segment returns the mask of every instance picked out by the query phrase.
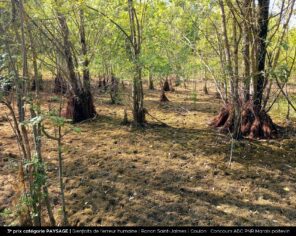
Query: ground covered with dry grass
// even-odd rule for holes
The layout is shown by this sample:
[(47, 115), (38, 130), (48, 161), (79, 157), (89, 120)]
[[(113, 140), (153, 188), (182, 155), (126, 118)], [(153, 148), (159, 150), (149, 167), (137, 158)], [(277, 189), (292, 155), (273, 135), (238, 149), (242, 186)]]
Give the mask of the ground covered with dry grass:
[[(64, 152), (66, 199), (70, 225), (123, 226), (143, 225), (148, 226), (158, 225), (199, 226), (225, 225), (229, 226), (254, 225), (262, 226), (291, 225), (296, 226), (296, 164), (295, 160), (296, 142), (295, 132), (290, 128), (285, 136), (278, 139), (269, 141), (245, 140), (235, 144), (231, 166), (228, 166), (231, 143), (230, 137), (208, 127), (209, 122), (222, 105), (221, 101), (215, 98), (213, 89), (209, 95), (202, 95), (202, 89), (197, 90), (197, 100), (193, 101), (191, 93), (182, 88), (176, 88), (176, 91), (166, 94), (170, 102), (165, 104), (159, 104), (160, 91), (146, 91), (146, 106), (152, 116), (168, 125), (164, 126), (150, 116), (146, 116), (149, 124), (145, 129), (136, 129), (121, 125), (125, 105), (109, 105), (109, 94), (96, 94), (95, 99), (98, 118), (89, 122), (76, 125), (81, 129), (81, 134), (71, 133), (66, 136), (64, 142)], [(15, 182), (19, 153), (14, 135), (5, 116), (5, 109), (0, 107), (0, 136), (0, 210), (2, 214), (0, 218), (0, 225), (18, 222), (3, 213), (9, 208), (13, 209), (15, 192)], [(49, 181), (50, 194), (56, 218), (60, 219), (60, 205), (57, 173), (58, 163), (55, 143), (44, 138), (43, 150)], [(270, 114), (277, 124), (284, 124), (284, 118), (279, 111), (282, 107), (276, 105)], [(294, 128), (296, 124), (295, 114), (292, 113), (294, 121)]]

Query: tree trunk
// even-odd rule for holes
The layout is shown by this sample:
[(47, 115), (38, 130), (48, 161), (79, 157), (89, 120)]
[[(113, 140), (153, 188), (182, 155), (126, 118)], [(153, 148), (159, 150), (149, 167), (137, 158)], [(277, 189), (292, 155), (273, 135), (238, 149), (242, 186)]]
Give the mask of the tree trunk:
[(29, 22), (27, 25), (29, 38), (30, 42), (31, 49), (32, 53), (32, 58), (34, 73), (34, 79), (32, 83), (31, 90), (35, 90), (37, 95), (42, 89), (42, 77), (38, 72), (37, 59), (37, 55), (34, 41), (32, 33), (32, 28)]
[(91, 85), (90, 84), (90, 78), (89, 65), (88, 52), (87, 45), (85, 36), (84, 17), (84, 12), (81, 8), (79, 12), (80, 16), (80, 39), (82, 50), (82, 54), (84, 59), (83, 66), (83, 87), (85, 92), (90, 92)]
[(19, 3), (20, 20), (21, 24), (21, 41), (22, 53), (23, 73), (22, 78), (18, 83), (18, 88), (19, 92), (18, 97), (19, 95), (18, 102), (19, 116), (19, 120), (20, 122), (24, 121), (25, 117), (24, 101), (24, 97), (26, 92), (26, 82), (25, 82), (28, 78), (28, 72), (27, 55), (26, 42), (25, 38), (24, 19), (24, 13), (23, 4), (22, 0)]
[[(226, 42), (226, 63), (229, 68), (230, 73), (233, 73), (232, 94), (232, 102), (221, 109), (220, 113), (216, 116), (211, 124), (215, 127), (219, 127), (224, 131), (229, 131), (233, 132), (233, 137), (235, 138), (239, 137), (237, 132), (240, 132), (243, 136), (247, 136), (251, 138), (266, 138), (268, 139), (276, 136), (277, 132), (276, 126), (266, 112), (261, 107), (264, 86), (265, 84), (265, 77), (264, 72), (265, 68), (266, 46), (265, 40), (266, 41), (268, 27), (268, 13), (269, 1), (263, 0), (265, 1), (259, 1), (259, 18), (258, 22), (259, 31), (258, 35), (255, 35), (253, 39), (252, 56), (252, 71), (253, 73), (257, 71), (253, 80), (254, 94), (254, 102), (248, 98), (248, 94), (244, 97), (245, 103), (241, 105), (239, 101), (238, 90), (238, 44), (235, 39), (237, 38), (236, 31), (236, 22), (233, 27), (234, 45), (235, 45), (233, 53), (234, 65), (234, 70), (231, 70), (231, 64), (227, 62), (230, 55)], [(222, 9), (223, 29), (223, 34), (227, 36), (225, 20), (225, 13), (223, 13), (223, 2), (220, 0), (221, 11)], [(245, 61), (245, 74), (249, 73), (248, 66)], [(244, 47), (246, 47), (246, 36), (244, 36)], [(248, 56), (248, 52), (243, 51), (244, 56)], [(242, 33), (248, 33), (246, 29)]]
[(81, 89), (78, 79), (75, 73), (75, 68), (71, 49), (71, 45), (69, 37), (69, 29), (67, 24), (66, 19), (64, 15), (58, 12), (58, 19), (61, 27), (63, 38), (63, 46), (64, 52), (63, 50), (63, 55), (65, 58), (69, 74), (69, 77), (71, 85), (71, 90), (74, 95), (76, 95), (80, 93)]
[(203, 81), (204, 81), (203, 91), (205, 95), (208, 95), (209, 93), (207, 86), (207, 70), (205, 67), (204, 72), (204, 77)]
[(170, 85), (168, 79), (169, 78), (166, 78), (163, 85), (163, 90), (166, 92), (170, 91)]
[[(19, 2), (20, 21), (21, 25), (21, 36), (22, 56), (23, 78), (22, 82), (23, 92), (23, 96), (25, 96), (27, 91), (27, 82), (29, 78), (28, 64), (27, 55), (26, 41), (25, 34), (25, 18), (23, 1), (21, 0)], [(33, 225), (36, 226), (41, 226), (41, 198), (40, 200), (41, 195), (40, 190), (41, 184), (39, 183), (35, 183), (34, 178), (31, 178), (31, 180), (29, 180), (30, 189), (30, 193), (32, 200), (32, 213)], [(28, 137), (28, 134), (26, 129), (25, 126), (22, 126), (22, 131), (26, 145), (27, 153), (29, 158), (25, 161), (31, 161), (31, 149)], [(39, 168), (35, 166), (34, 171), (33, 169), (34, 173), (37, 177), (40, 172)], [(41, 147), (41, 143), (40, 146), (35, 150), (41, 152), (41, 150), (36, 150)], [(25, 119), (24, 112), (23, 114), (24, 118), (23, 116), (21, 119)], [(37, 137), (36, 131), (35, 129), (34, 136), (36, 135)]]
[(238, 55), (239, 47), (239, 43), (237, 35), (237, 23), (235, 19), (233, 19), (233, 40), (234, 48), (233, 52), (234, 56), (234, 70), (233, 83), (233, 87), (232, 102), (234, 106), (234, 127), (233, 136), (236, 140), (241, 138), (241, 131), (240, 127), (241, 123), (241, 106), (239, 94), (238, 88), (239, 89), (238, 85), (239, 81), (239, 59)]
[(254, 89), (254, 105), (257, 106), (261, 107), (263, 95), (265, 80), (265, 62), (267, 50), (266, 49), (266, 42), (268, 30), (269, 16), (269, 5), (270, 1), (268, 0), (260, 0), (262, 1), (258, 1), (259, 10), (258, 17), (258, 30), (259, 28), (258, 37), (258, 58), (256, 67), (257, 71), (257, 73), (255, 76), (254, 85), (253, 83)]
[(140, 61), (141, 48), (142, 38), (141, 26), (133, 4), (133, 0), (128, 0), (128, 8), (130, 28), (130, 44), (131, 58), (130, 58), (134, 65), (135, 71), (133, 82), (132, 96), (133, 98), (133, 116), (134, 122), (136, 126), (143, 126), (146, 121), (145, 118), (144, 97), (142, 79), (142, 69), (139, 61)]
[(233, 51), (234, 68), (231, 61), (231, 53), (229, 41), (228, 36), (226, 21), (226, 15), (224, 5), (224, 1), (220, 0), (220, 5), (222, 17), (222, 30), (224, 42), (225, 52), (225, 58), (227, 67), (226, 68), (226, 74), (230, 80), (231, 94), (231, 102), (233, 105), (233, 109), (226, 124), (230, 123), (233, 124), (232, 133), (233, 131), (233, 138), (239, 139), (241, 135), (240, 128), (240, 118), (241, 114), (238, 90), (238, 45), (239, 43), (237, 39), (237, 35), (236, 22), (233, 18), (233, 35), (234, 53)]
[(119, 86), (119, 81), (112, 73), (111, 78), (110, 87), (110, 91), (111, 103), (114, 104), (118, 104), (119, 102), (119, 93), (118, 93), (119, 88), (118, 84)]
[(154, 89), (153, 77), (151, 72), (149, 72), (149, 90), (154, 90), (155, 88)]
[(161, 91), (160, 102), (169, 102), (169, 100), (166, 95), (164, 90), (162, 89)]
[(61, 67), (62, 67), (63, 63), (63, 59), (62, 56), (58, 50), (57, 49), (56, 56), (56, 62), (55, 60), (56, 68), (56, 76), (54, 80), (54, 85), (53, 92), (57, 94), (66, 94), (68, 90), (68, 84), (66, 80), (64, 78)]
[[(71, 86), (71, 95), (68, 100), (67, 104), (66, 113), (66, 117), (70, 119), (75, 123), (92, 118), (96, 115), (96, 113), (90, 88), (89, 72), (88, 67), (89, 62), (87, 58), (87, 51), (85, 39), (85, 35), (80, 33), (82, 48), (83, 53), (85, 57), (83, 75), (83, 88), (80, 80), (76, 74), (73, 59), (71, 48), (71, 44), (69, 38), (69, 29), (66, 20), (65, 16), (58, 11), (58, 19), (63, 33), (64, 49), (64, 56), (66, 60)], [(83, 24), (79, 27), (83, 28)]]
[(78, 95), (73, 95), (68, 99), (67, 103), (66, 114), (66, 118), (71, 119), (75, 123), (90, 119), (94, 117), (95, 117), (96, 113), (95, 108), (93, 104), (93, 99), (91, 94), (87, 92), (82, 91), (77, 94)]
[(68, 89), (67, 88), (67, 81), (66, 81), (63, 79), (61, 71), (58, 68), (57, 70), (57, 74), (54, 80), (54, 87), (53, 92), (57, 94), (66, 94)]
[(140, 125), (141, 126), (146, 122), (145, 118), (144, 101), (144, 97), (142, 81), (141, 76), (141, 68), (138, 66), (137, 65), (136, 71), (136, 75), (134, 76), (133, 85), (133, 118), (136, 125)]
[(65, 199), (64, 192), (63, 172), (63, 167), (62, 150), (62, 139), (61, 126), (59, 126), (58, 129), (58, 152), (59, 170), (59, 181), (61, 193), (62, 209), (62, 224), (63, 226), (67, 226), (68, 224), (68, 220), (67, 216)]
[(204, 81), (203, 91), (205, 95), (209, 95), (209, 92), (207, 86), (207, 80)]
[(244, 102), (247, 102), (250, 98), (250, 78), (251, 80), (250, 73), (250, 28), (249, 23), (250, 25), (250, 20), (251, 0), (244, 0), (243, 5), (243, 9), (245, 9), (243, 23), (243, 33), (242, 31), (243, 37), (243, 46), (242, 51), (244, 66), (244, 76), (243, 74), (244, 80), (244, 86), (243, 90), (244, 94)]

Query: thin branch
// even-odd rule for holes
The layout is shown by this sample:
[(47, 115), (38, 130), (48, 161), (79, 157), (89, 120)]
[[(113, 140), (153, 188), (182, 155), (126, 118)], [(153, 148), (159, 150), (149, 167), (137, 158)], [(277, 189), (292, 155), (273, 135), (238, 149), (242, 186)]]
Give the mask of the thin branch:
[(118, 28), (126, 37), (130, 42), (133, 47), (134, 47), (133, 43), (131, 39), (127, 33), (122, 27), (123, 26), (121, 26), (111, 18), (104, 13), (95, 8), (92, 7), (88, 5), (86, 5), (86, 7), (94, 11), (98, 12), (98, 13), (106, 18)]

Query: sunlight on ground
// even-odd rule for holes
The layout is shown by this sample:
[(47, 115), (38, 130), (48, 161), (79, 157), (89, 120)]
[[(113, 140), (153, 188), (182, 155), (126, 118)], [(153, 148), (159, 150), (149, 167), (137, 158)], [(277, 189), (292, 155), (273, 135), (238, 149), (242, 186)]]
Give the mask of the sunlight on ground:
[[(146, 104), (150, 114), (168, 125), (164, 127), (153, 118), (147, 115), (148, 128), (136, 130), (120, 125), (123, 115), (124, 105), (108, 105), (108, 94), (96, 96), (96, 107), (99, 117), (94, 121), (77, 125), (82, 129), (80, 134), (70, 133), (64, 141), (66, 200), (71, 225), (224, 225), (295, 225), (296, 212), (295, 165), (295, 137), (266, 141), (253, 141), (245, 140), (235, 145), (233, 161), (229, 169), (228, 164), (230, 153), (230, 138), (210, 128), (206, 125), (217, 112), (222, 104), (219, 100), (214, 98), (214, 90), (206, 97), (199, 91), (196, 103), (192, 102), (189, 97), (180, 87), (176, 92), (167, 94), (170, 101), (168, 104), (159, 104), (159, 91), (147, 91)], [(1, 130), (0, 151), (1, 155), (0, 198), (1, 211), (11, 206), (15, 190), (13, 183), (16, 172), (18, 148), (15, 144), (15, 139), (7, 121), (1, 121)], [(43, 147), (50, 183), (50, 190), (56, 216), (60, 215), (60, 205), (57, 174), (56, 144), (45, 139)], [(284, 105), (276, 105), (271, 114), (275, 121), (284, 123), (282, 115)], [(5, 222), (9, 223), (13, 219), (7, 218)], [(6, 113), (1, 109), (1, 116)], [(295, 113), (290, 115), (295, 119)]]

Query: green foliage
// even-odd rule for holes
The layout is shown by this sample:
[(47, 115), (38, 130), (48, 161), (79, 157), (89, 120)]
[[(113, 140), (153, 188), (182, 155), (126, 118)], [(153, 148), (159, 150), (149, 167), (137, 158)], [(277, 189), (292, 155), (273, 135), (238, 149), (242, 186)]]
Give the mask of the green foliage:
[[(278, 120), (281, 121), (286, 119), (286, 116), (288, 111), (288, 107), (289, 105), (286, 99), (287, 98), (285, 98), (281, 96), (276, 102), (274, 106), (273, 106), (271, 110), (271, 114), (273, 118)], [(296, 112), (294, 111), (290, 108), (290, 119), (296, 120)], [(296, 102), (296, 96), (294, 95), (295, 96), (290, 96), (290, 99), (294, 105)]]
[[(71, 2), (67, 1), (63, 1), (44, 0), (42, 1), (29, 1), (26, 3), (29, 14), (37, 22), (42, 19), (53, 19), (48, 21), (47, 30), (56, 35), (54, 43), (35, 29), (33, 33), (36, 37), (39, 58), (47, 69), (52, 70), (51, 66), (54, 61), (54, 55), (52, 50), (55, 46), (55, 43), (62, 44), (62, 40), (60, 36), (54, 33), (58, 27), (58, 22), (55, 18), (55, 9), (57, 9), (67, 17), (70, 31), (71, 42), (75, 48), (80, 49), (78, 10), (82, 8), (85, 13), (85, 27), (89, 48), (90, 56), (90, 71), (95, 75), (110, 74), (111, 71), (120, 78), (128, 79), (132, 78), (133, 72), (133, 66), (129, 58), (127, 47), (127, 40), (125, 36), (109, 19), (113, 20), (127, 32), (129, 32), (129, 21), (127, 9), (127, 2), (123, 0), (113, 1), (104, 1), (100, 0), (92, 1), (88, 0)], [(202, 20), (203, 16), (208, 9), (204, 5), (209, 1), (172, 1), (156, 0), (143, 3), (135, 1), (135, 7), (139, 16), (143, 16), (143, 37), (142, 54), (140, 59), (140, 63), (147, 73), (151, 71), (155, 77), (162, 77), (172, 74), (177, 74), (182, 77), (193, 75), (196, 71), (198, 63), (192, 49), (184, 39), (187, 38), (191, 42), (193, 46), (200, 40), (199, 24)], [(77, 72), (81, 73), (83, 68), (83, 57), (81, 53), (77, 53), (77, 62), (79, 66)], [(88, 8), (88, 4), (104, 14), (109, 17), (104, 17), (96, 12)]]
[(12, 212), (14, 211), (9, 208), (5, 208), (1, 213), (0, 211), (0, 217), (5, 218), (7, 218), (13, 216), (14, 213)]
[(281, 65), (279, 65), (273, 72), (273, 76), (274, 76), (280, 80), (282, 82), (286, 82), (284, 83), (288, 82), (288, 80), (290, 76), (290, 70), (288, 66), (289, 65), (283, 64)]

